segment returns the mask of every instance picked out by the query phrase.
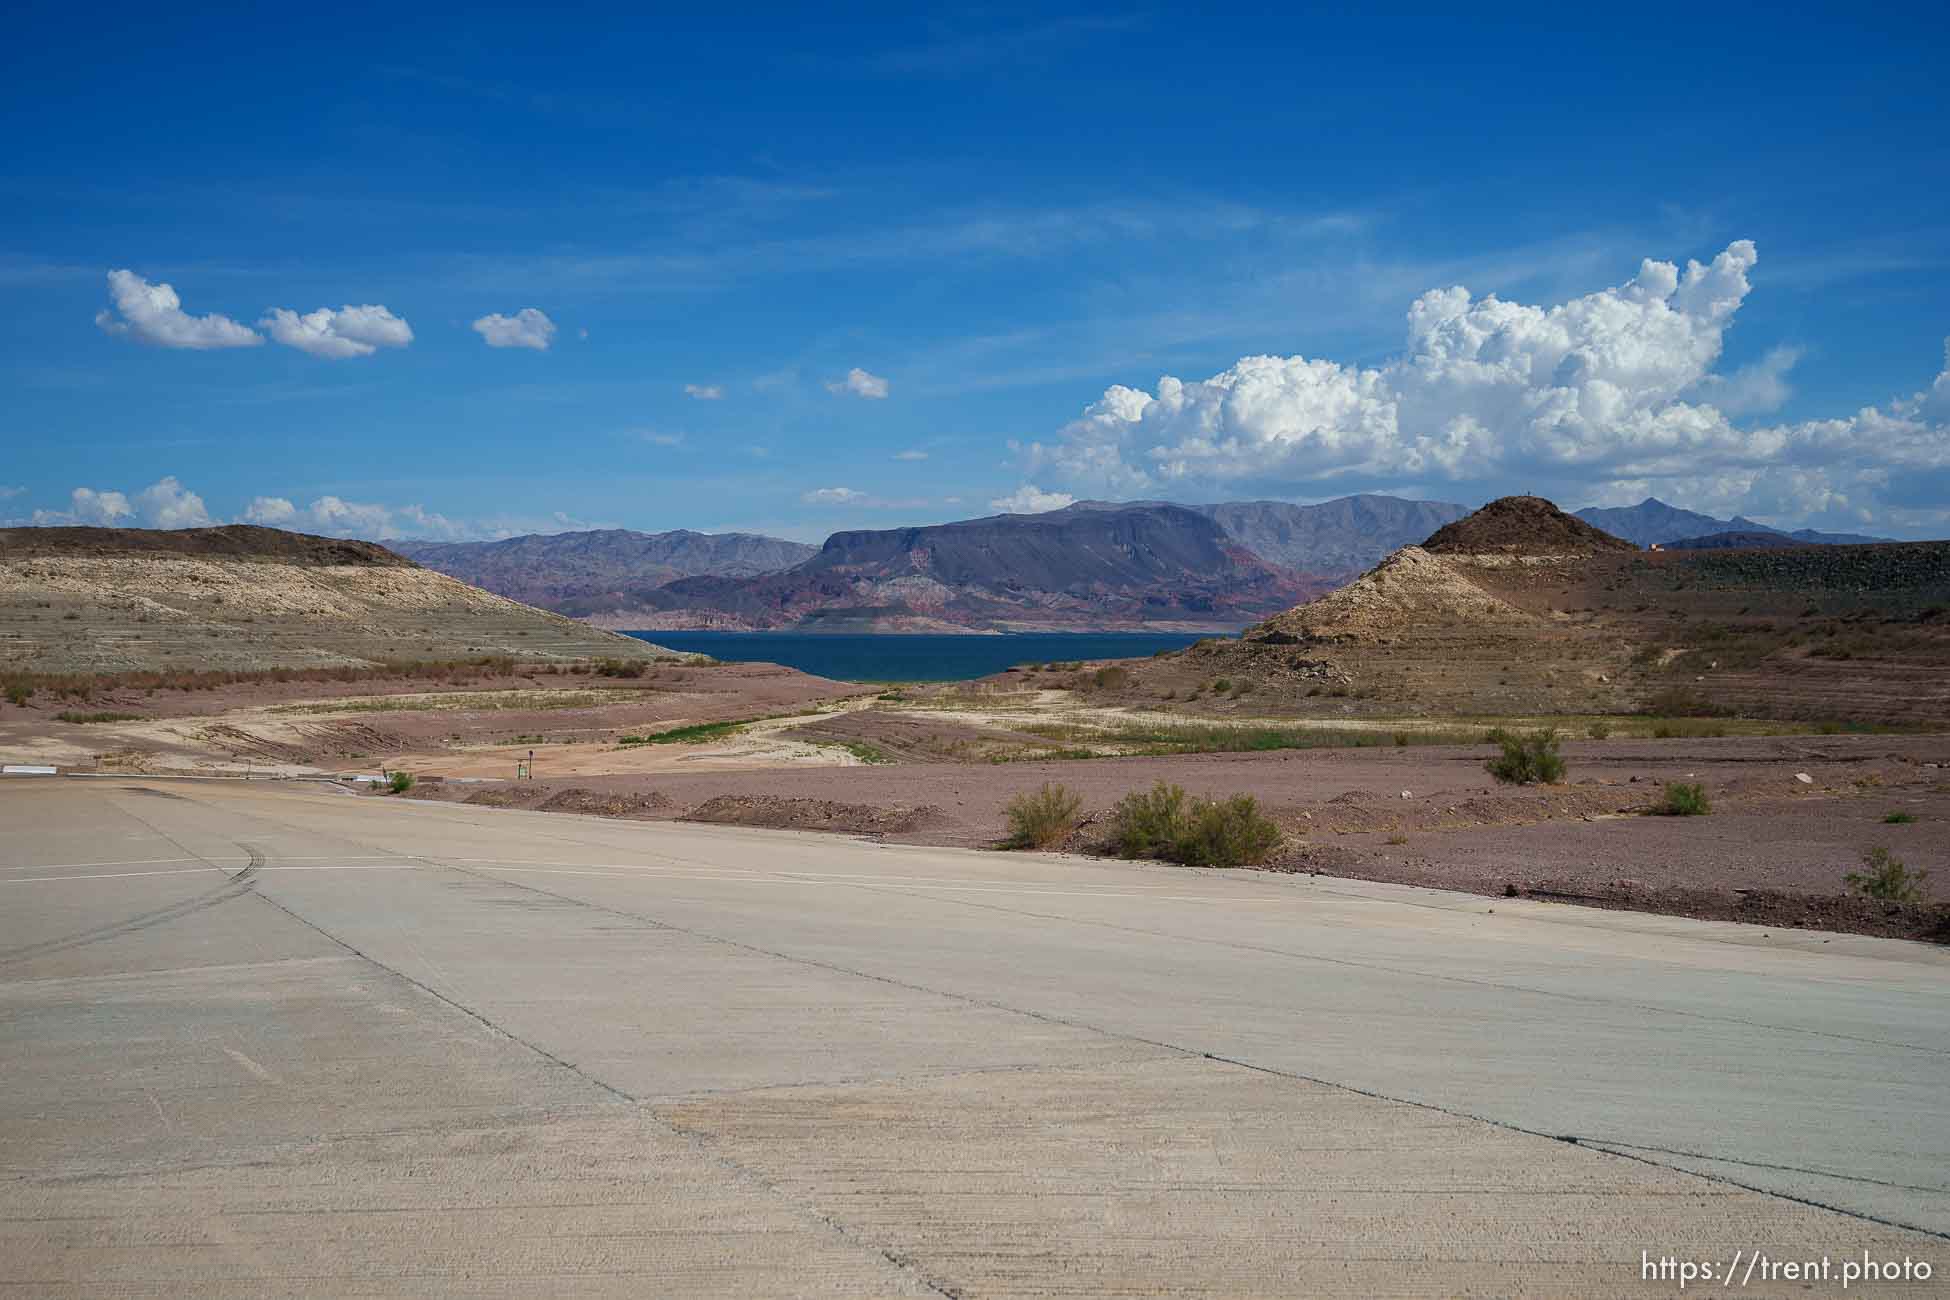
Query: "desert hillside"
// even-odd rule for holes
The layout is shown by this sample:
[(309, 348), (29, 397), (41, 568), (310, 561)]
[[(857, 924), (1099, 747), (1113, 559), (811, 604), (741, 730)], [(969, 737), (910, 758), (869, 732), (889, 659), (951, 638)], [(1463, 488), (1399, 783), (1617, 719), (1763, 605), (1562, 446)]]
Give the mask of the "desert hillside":
[(378, 545), (243, 525), (173, 531), (89, 528), (0, 528), (0, 666), (17, 671), (56, 673), (176, 669), (261, 669), (512, 655), (533, 660), (652, 656), (655, 648), (484, 591), (426, 569)]
[(1129, 691), (1139, 695), (1209, 693), (1215, 680), (1248, 696), (1254, 708), (1278, 707), (1300, 713), (1617, 714), (1639, 712), (1885, 724), (1950, 722), (1950, 542), (1813, 546), (1771, 536), (1764, 544), (1650, 553), (1609, 535), (1538, 497), (1504, 498), (1434, 533), (1423, 546), (1403, 548), (1350, 585), (1271, 617), (1235, 641), (1209, 641), (1175, 656), (1134, 666)]

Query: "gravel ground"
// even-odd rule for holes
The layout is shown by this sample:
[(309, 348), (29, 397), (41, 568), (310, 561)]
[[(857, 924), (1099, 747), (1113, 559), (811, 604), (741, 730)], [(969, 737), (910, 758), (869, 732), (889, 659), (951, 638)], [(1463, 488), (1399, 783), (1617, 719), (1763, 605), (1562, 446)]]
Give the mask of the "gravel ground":
[[(1924, 884), (1925, 907), (1896, 908), (1848, 898), (1843, 878), (1871, 847), (1882, 846), (1921, 871), (1950, 861), (1950, 737), (1837, 737), (1585, 741), (1565, 746), (1571, 783), (1550, 788), (1499, 788), (1482, 769), (1482, 746), (1358, 749), (1006, 764), (918, 764), (883, 767), (659, 774), (656, 778), (576, 777), (574, 786), (596, 792), (650, 791), (666, 801), (631, 815), (675, 818), (716, 799), (715, 821), (743, 801), (756, 810), (752, 824), (797, 824), (915, 843), (987, 845), (1003, 836), (1007, 800), (1051, 780), (1078, 791), (1088, 814), (1100, 814), (1125, 793), (1164, 779), (1206, 795), (1254, 794), (1289, 831), (1289, 847), (1274, 867), (1504, 895), (1511, 892), (1604, 906), (1928, 938), (1946, 923), (1950, 873), (1937, 869)], [(1707, 817), (1643, 816), (1671, 780), (1705, 784), (1715, 808)], [(504, 788), (450, 784), (425, 787), (424, 797), (501, 802)], [(538, 807), (559, 787), (543, 780), (521, 802)], [(1097, 836), (1087, 823), (1071, 843), (1086, 849)], [(922, 808), (931, 815), (905, 822), (889, 812)], [(805, 800), (806, 821), (779, 805)], [(1917, 818), (1907, 825), (1883, 822), (1897, 810)]]

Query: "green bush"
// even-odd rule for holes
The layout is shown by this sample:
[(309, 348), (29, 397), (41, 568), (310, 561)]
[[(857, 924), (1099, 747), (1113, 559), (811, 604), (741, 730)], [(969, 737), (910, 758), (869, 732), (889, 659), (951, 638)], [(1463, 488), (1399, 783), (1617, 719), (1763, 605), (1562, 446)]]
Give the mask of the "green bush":
[(141, 720), (143, 715), (128, 712), (108, 711), (83, 712), (79, 711), (64, 711), (55, 715), (55, 720), (67, 723), (76, 724), (106, 723)]
[(1260, 813), (1253, 797), (1241, 795), (1224, 800), (1190, 799), (1181, 787), (1160, 781), (1149, 792), (1134, 792), (1121, 799), (1112, 812), (1108, 850), (1126, 858), (1151, 857), (1201, 867), (1230, 867), (1262, 863), (1280, 844), (1283, 837), (1277, 825)]
[(1128, 793), (1114, 808), (1111, 815), (1110, 852), (1125, 858), (1166, 857), (1170, 848), (1186, 830), (1189, 821), (1186, 792), (1181, 787), (1160, 781), (1150, 791)]
[(596, 675), (613, 678), (634, 679), (643, 677), (650, 666), (642, 660), (627, 660), (612, 658), (604, 658), (597, 662), (595, 669)]
[(1043, 849), (1058, 843), (1074, 830), (1080, 820), (1081, 798), (1060, 784), (1045, 783), (1036, 793), (1017, 795), (1005, 808), (1011, 833), (1004, 842), (1004, 847), (1020, 849)]
[(1214, 694), (1224, 694), (1231, 690), (1232, 684), (1228, 678), (1217, 678), (1210, 687)]
[(1657, 810), (1661, 815), (1676, 816), (1686, 816), (1703, 815), (1710, 812), (1710, 803), (1702, 783), (1669, 783), (1665, 788), (1664, 797)]
[(34, 693), (32, 686), (17, 682), (9, 682), (5, 688), (5, 696), (8, 702), (16, 706), (24, 706)]
[(411, 773), (403, 771), (393, 771), (388, 778), (388, 788), (392, 794), (402, 794), (412, 789), (415, 784), (415, 777)]
[(1559, 739), (1554, 728), (1546, 728), (1523, 737), (1497, 729), (1494, 735), (1502, 751), (1500, 755), (1487, 761), (1484, 768), (1499, 782), (1513, 784), (1554, 784), (1563, 781), (1566, 769), (1564, 761), (1559, 753)]
[(1093, 681), (1096, 689), (1120, 689), (1128, 684), (1130, 677), (1129, 669), (1120, 666), (1112, 665), (1099, 668), (1093, 675)]
[(1844, 880), (1849, 887), (1870, 898), (1895, 902), (1920, 902), (1922, 882), (1931, 874), (1927, 871), (1911, 871), (1902, 860), (1894, 857), (1886, 848), (1876, 847), (1865, 854), (1863, 860), (1865, 871), (1848, 873)]
[(1587, 733), (1592, 740), (1603, 740), (1611, 736), (1611, 728), (1608, 723), (1601, 721), (1590, 724)]
[(1913, 824), (1917, 819), (1914, 814), (1900, 810), (1887, 813), (1882, 820), (1886, 824)]
[(1259, 812), (1255, 798), (1240, 794), (1224, 801), (1201, 801), (1194, 810), (1189, 828), (1173, 844), (1171, 859), (1189, 866), (1226, 867), (1263, 863), (1279, 845), (1282, 837), (1278, 826)]

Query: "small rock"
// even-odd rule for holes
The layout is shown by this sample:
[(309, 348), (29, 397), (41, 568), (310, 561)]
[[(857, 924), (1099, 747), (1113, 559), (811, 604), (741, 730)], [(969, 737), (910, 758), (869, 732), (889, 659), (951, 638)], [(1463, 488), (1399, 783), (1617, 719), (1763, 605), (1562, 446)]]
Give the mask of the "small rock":
[(1408, 790), (1402, 790), (1400, 793), (1400, 797), (1404, 800), (1412, 799), (1412, 792)]
[(1811, 775), (1805, 772), (1795, 774), (1795, 779), (1798, 783), (1812, 785), (1814, 780)]

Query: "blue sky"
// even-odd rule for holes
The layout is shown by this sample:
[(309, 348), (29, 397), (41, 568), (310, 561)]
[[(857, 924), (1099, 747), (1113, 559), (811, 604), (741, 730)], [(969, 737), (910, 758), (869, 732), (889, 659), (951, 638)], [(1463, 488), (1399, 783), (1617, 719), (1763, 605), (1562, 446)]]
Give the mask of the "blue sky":
[(1292, 13), (1246, 8), (751, 9), (652, 15), (591, 8), (99, 9), (70, 5), (19, 12), (0, 57), (6, 222), (0, 228), (1, 517), (167, 524), (247, 518), (363, 535), (481, 536), (592, 525), (753, 530), (797, 537), (1055, 504), (1071, 496), (1316, 499), (1366, 489), (1473, 502), (1510, 490), (1544, 490), (1570, 506), (1656, 496), (1698, 509), (1907, 535), (1950, 535), (1950, 95), (1941, 9), (1637, 8), (1600, 21), (1557, 9)]

